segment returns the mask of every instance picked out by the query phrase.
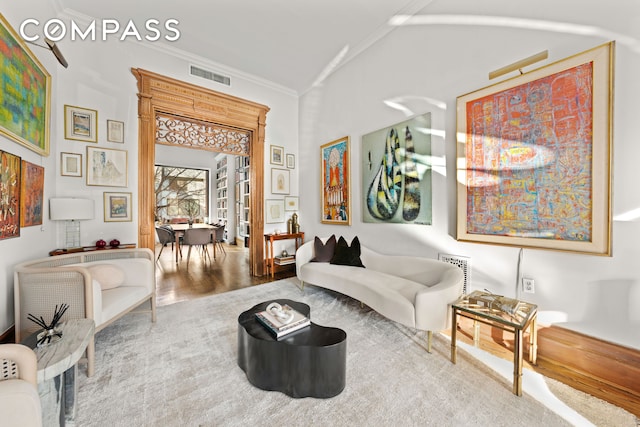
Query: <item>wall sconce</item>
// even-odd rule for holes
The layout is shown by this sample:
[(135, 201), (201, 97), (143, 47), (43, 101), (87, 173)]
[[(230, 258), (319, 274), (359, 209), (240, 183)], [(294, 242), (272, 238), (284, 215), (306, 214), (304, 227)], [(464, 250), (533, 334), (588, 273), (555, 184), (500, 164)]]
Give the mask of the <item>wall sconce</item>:
[(58, 221), (66, 221), (65, 226), (65, 248), (71, 248), (80, 247), (80, 222), (78, 221), (93, 219), (95, 211), (94, 204), (94, 200), (90, 199), (70, 198), (53, 198), (49, 200), (49, 215), (51, 220)]
[(46, 47), (42, 45), (29, 41), (26, 42), (35, 46), (50, 50), (53, 53), (57, 60), (64, 68), (68, 68), (68, 63), (61, 52), (56, 44), (51, 39), (45, 38)]

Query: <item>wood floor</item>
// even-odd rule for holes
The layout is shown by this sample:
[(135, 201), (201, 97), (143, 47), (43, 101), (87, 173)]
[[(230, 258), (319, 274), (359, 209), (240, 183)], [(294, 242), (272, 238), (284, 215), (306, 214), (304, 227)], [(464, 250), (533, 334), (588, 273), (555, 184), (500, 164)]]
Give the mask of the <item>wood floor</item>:
[[(183, 247), (183, 255), (179, 262), (175, 262), (175, 252), (172, 252), (171, 245), (167, 245), (163, 250), (156, 267), (157, 287), (156, 295), (158, 306), (166, 305), (210, 295), (256, 285), (272, 281), (270, 277), (266, 276), (260, 277), (250, 276), (249, 269), (249, 248), (223, 243), (225, 253), (218, 249), (214, 261), (212, 245), (207, 246), (211, 257), (206, 258), (193, 247), (188, 266), (187, 262), (187, 249)], [(274, 280), (294, 276), (296, 272), (292, 270), (276, 273)], [(156, 246), (156, 257), (160, 250), (160, 245)]]
[[(188, 267), (184, 248), (183, 258), (176, 264), (175, 255), (170, 246), (165, 247), (157, 264), (156, 272), (157, 278), (157, 305), (160, 306), (256, 285), (272, 281), (269, 276), (255, 277), (249, 276), (249, 253), (247, 248), (224, 244), (226, 254), (218, 250), (215, 260), (204, 257), (193, 249)], [(540, 355), (545, 353), (539, 348), (538, 366), (534, 366), (525, 362), (525, 368), (534, 370), (544, 375), (558, 380), (628, 410), (636, 415), (640, 415), (640, 409), (636, 397), (605, 383), (589, 381), (572, 371), (568, 372), (563, 364), (549, 363)], [(512, 337), (506, 337), (483, 325), (481, 331), (480, 347), (494, 355), (509, 360), (513, 360), (513, 344)], [(460, 340), (472, 344), (473, 340), (470, 334), (471, 326), (463, 321), (458, 336)], [(294, 276), (296, 272), (292, 270), (277, 273), (274, 280)], [(208, 249), (213, 257), (211, 244)], [(160, 249), (159, 245), (156, 249), (156, 255)]]

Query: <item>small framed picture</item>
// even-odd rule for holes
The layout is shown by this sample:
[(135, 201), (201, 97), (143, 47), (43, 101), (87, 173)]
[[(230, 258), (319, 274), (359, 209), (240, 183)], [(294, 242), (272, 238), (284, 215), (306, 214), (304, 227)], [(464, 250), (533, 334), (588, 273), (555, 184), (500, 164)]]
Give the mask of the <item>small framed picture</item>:
[(75, 106), (65, 105), (65, 139), (75, 140), (89, 142), (97, 142), (97, 120), (98, 112), (95, 110), (78, 107)]
[(276, 165), (280, 165), (280, 166), (284, 165), (284, 148), (279, 146), (271, 145), (270, 148), (270, 163)]
[(284, 201), (285, 207), (285, 211), (298, 211), (299, 209), (299, 198), (296, 196), (285, 196)]
[(92, 186), (103, 186), (126, 187), (128, 178), (127, 173), (127, 151), (114, 149), (102, 148), (87, 146), (87, 185)]
[(271, 190), (272, 194), (290, 194), (290, 171), (287, 169), (283, 169), (271, 168)]
[(124, 122), (120, 121), (112, 120), (107, 120), (107, 141), (111, 142), (124, 143)]
[(286, 164), (287, 168), (292, 169), (296, 168), (295, 167), (295, 155), (293, 154), (287, 154), (286, 157)]
[(266, 223), (281, 223), (285, 222), (285, 217), (284, 200), (265, 200), (265, 205)]
[(132, 193), (128, 192), (104, 192), (104, 222), (132, 222), (132, 210), (131, 205), (132, 197)]
[(73, 153), (61, 152), (61, 176), (82, 177), (82, 154), (78, 153)]

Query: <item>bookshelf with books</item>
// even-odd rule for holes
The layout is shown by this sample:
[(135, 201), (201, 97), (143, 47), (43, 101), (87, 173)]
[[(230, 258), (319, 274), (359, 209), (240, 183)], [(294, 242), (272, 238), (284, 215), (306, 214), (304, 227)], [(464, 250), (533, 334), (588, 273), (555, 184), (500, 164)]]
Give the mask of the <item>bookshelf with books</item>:
[(235, 206), (233, 202), (235, 190), (233, 183), (234, 175), (229, 172), (233, 166), (234, 159), (234, 155), (225, 154), (221, 153), (216, 156), (216, 180), (215, 184), (216, 188), (215, 214), (211, 218), (212, 222), (226, 224), (225, 231), (224, 240), (230, 242), (235, 241)]
[(217, 221), (227, 221), (228, 217), (228, 180), (227, 163), (228, 159), (226, 154), (220, 154), (216, 159), (216, 209), (216, 213)]
[(250, 219), (250, 168), (249, 157), (245, 156), (236, 156), (235, 163), (235, 189), (236, 221), (236, 237), (237, 235), (236, 243), (247, 248), (249, 245), (250, 229), (249, 225)]

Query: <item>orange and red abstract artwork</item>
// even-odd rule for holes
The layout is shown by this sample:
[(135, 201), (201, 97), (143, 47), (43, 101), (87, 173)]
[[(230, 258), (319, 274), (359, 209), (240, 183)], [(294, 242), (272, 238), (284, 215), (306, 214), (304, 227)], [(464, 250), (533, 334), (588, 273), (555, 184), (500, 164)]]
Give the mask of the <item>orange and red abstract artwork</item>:
[(466, 105), (466, 184), (467, 232), (473, 234), (526, 237), (572, 241), (591, 241), (593, 222), (592, 214), (593, 98), (593, 63), (589, 62), (517, 86), (469, 101)]

